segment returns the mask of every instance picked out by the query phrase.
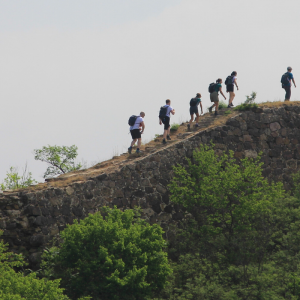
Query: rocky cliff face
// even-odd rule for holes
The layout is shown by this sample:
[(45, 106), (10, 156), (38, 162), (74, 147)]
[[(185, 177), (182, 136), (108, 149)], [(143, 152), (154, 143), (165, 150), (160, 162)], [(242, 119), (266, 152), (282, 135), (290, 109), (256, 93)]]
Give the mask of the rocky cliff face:
[(102, 206), (116, 206), (121, 209), (132, 208), (139, 205), (142, 209), (143, 215), (150, 223), (159, 222), (168, 234), (168, 230), (184, 216), (179, 207), (169, 202), (169, 191), (167, 186), (172, 177), (172, 166), (176, 164), (186, 164), (186, 157), (192, 157), (193, 151), (201, 144), (214, 143), (216, 152), (232, 150), (237, 159), (245, 157), (255, 157), (261, 151), (265, 176), (272, 180), (282, 180), (288, 189), (291, 181), (291, 174), (297, 170), (300, 157), (300, 106), (293, 104), (278, 107), (259, 108), (254, 111), (247, 111), (229, 119), (221, 126), (196, 132), (169, 146), (144, 157), (136, 159), (112, 172), (104, 173), (61, 187), (46, 187), (42, 189), (36, 189), (5, 193), (0, 195), (0, 227), (4, 232), (3, 237), (9, 244), (11, 251), (22, 252), (28, 257), (32, 267), (39, 262), (42, 249), (50, 244), (51, 240), (68, 224), (72, 224), (74, 219), (81, 219), (99, 210)]

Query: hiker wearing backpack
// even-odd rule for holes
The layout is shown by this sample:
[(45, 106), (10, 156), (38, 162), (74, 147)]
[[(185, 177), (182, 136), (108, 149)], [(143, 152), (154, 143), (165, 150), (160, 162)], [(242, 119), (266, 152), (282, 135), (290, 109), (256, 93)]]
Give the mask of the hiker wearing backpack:
[(237, 78), (236, 79), (237, 73), (236, 71), (233, 71), (230, 76), (227, 77), (225, 81), (226, 89), (227, 94), (229, 91), (230, 96), (229, 101), (228, 108), (230, 108), (234, 106), (232, 103), (235, 96), (234, 89), (234, 85), (236, 86), (237, 90), (239, 90), (238, 86), (236, 82)]
[[(138, 141), (137, 150), (136, 148), (136, 153), (141, 153), (140, 149), (141, 143), (141, 134), (143, 134), (145, 127), (144, 121), (143, 118), (145, 117), (145, 113), (141, 111), (140, 116), (136, 116), (134, 115), (130, 117), (128, 123), (130, 126), (130, 132), (132, 137), (132, 141), (130, 146), (128, 149), (128, 153), (131, 154), (133, 146), (135, 145), (136, 141)], [(140, 128), (142, 129), (140, 132)]]
[(285, 89), (286, 93), (285, 97), (285, 101), (290, 101), (291, 93), (291, 81), (293, 81), (294, 86), (296, 89), (296, 86), (294, 78), (292, 73), (292, 68), (290, 67), (288, 67), (286, 73), (282, 75), (281, 81), (282, 85), (282, 88)]
[(165, 105), (160, 108), (159, 117), (159, 125), (164, 124), (163, 145), (164, 144), (166, 144), (166, 139), (169, 140), (171, 140), (170, 135), (170, 114), (174, 115), (175, 113), (175, 109), (174, 109), (170, 106), (171, 104), (171, 102), (168, 98), (166, 101), (166, 105)]
[(190, 129), (191, 123), (192, 123), (194, 118), (194, 113), (196, 116), (196, 125), (194, 126), (198, 127), (199, 125), (198, 123), (200, 115), (199, 114), (198, 110), (198, 106), (200, 103), (201, 110), (201, 114), (203, 114), (203, 111), (201, 99), (201, 94), (199, 93), (197, 93), (195, 98), (192, 98), (190, 101), (190, 110), (191, 120), (190, 120), (188, 125), (188, 129)]
[(211, 113), (214, 106), (215, 108), (215, 115), (218, 115), (219, 97), (219, 92), (221, 93), (225, 100), (226, 100), (226, 98), (222, 91), (222, 79), (220, 78), (216, 80), (216, 83), (214, 83), (210, 84), (209, 89), (210, 94), (210, 98), (211, 102), (215, 102), (214, 103), (210, 108), (209, 106), (209, 112)]

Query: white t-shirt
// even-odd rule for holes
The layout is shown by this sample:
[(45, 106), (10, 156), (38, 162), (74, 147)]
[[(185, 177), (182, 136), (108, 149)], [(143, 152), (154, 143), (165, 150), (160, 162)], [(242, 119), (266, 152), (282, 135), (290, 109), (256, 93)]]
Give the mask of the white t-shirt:
[(143, 118), (141, 116), (137, 117), (137, 118), (134, 125), (132, 126), (130, 126), (130, 130), (139, 129), (140, 125), (140, 123), (144, 122), (143, 121)]
[(168, 108), (167, 111), (166, 116), (169, 117), (170, 117), (170, 113), (173, 109), (171, 106), (167, 105), (163, 106)]
[(234, 84), (235, 79), (237, 79), (236, 75), (235, 77), (234, 75), (232, 79), (232, 84)]

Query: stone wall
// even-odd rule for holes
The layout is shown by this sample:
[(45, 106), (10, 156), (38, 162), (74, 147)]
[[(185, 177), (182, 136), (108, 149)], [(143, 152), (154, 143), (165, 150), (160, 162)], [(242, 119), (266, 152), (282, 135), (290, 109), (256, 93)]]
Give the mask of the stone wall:
[(72, 224), (74, 219), (81, 219), (99, 210), (103, 205), (116, 206), (122, 209), (140, 206), (146, 219), (151, 223), (157, 222), (161, 224), (168, 235), (168, 228), (173, 225), (184, 216), (179, 207), (169, 202), (169, 192), (167, 186), (172, 177), (172, 166), (177, 163), (186, 164), (186, 157), (191, 157), (194, 150), (201, 144), (213, 142), (217, 152), (232, 150), (237, 159), (245, 157), (256, 157), (258, 153), (262, 151), (262, 160), (264, 164), (264, 175), (272, 180), (283, 180), (287, 189), (290, 184), (290, 174), (297, 170), (300, 157), (300, 107), (296, 105), (285, 105), (281, 107), (267, 108), (244, 112), (228, 120), (224, 125), (211, 129), (200, 131), (166, 148), (125, 165), (119, 170), (108, 174), (104, 173), (85, 181), (73, 183), (66, 187), (56, 188), (50, 187), (32, 192), (22, 191), (0, 195), (0, 228), (4, 231), (3, 236), (12, 251), (24, 253), (29, 259), (32, 268), (38, 263), (43, 247), (51, 245), (51, 241), (68, 224)]

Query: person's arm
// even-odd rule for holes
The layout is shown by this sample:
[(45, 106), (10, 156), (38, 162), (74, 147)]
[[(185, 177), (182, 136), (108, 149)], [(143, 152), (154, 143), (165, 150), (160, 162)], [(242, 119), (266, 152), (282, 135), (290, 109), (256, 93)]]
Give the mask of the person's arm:
[(296, 86), (294, 78), (292, 78), (293, 83), (296, 89)]
[(202, 115), (203, 113), (203, 111), (202, 102), (200, 102), (201, 112)]
[(142, 128), (141, 134), (143, 134), (145, 127), (145, 126), (144, 122), (141, 122), (140, 124), (140, 128), (141, 126)]
[(222, 91), (222, 87), (220, 87), (219, 90), (220, 92), (223, 96), (226, 101), (226, 98)]
[(238, 86), (236, 82), (236, 77), (234, 80), (234, 84), (236, 85), (237, 89), (238, 90), (239, 90)]
[(175, 109), (173, 109), (169, 112), (173, 115), (175, 114)]
[(159, 124), (162, 125), (162, 121), (159, 117)]

